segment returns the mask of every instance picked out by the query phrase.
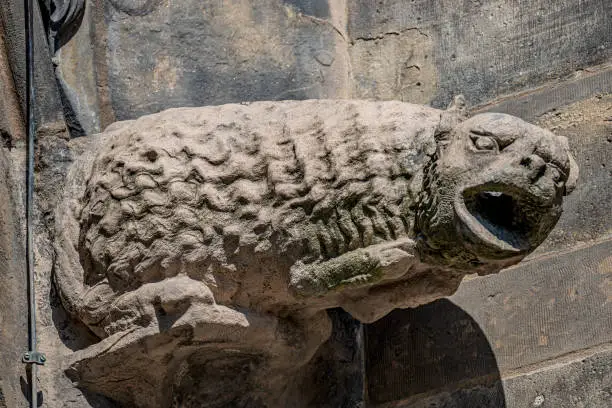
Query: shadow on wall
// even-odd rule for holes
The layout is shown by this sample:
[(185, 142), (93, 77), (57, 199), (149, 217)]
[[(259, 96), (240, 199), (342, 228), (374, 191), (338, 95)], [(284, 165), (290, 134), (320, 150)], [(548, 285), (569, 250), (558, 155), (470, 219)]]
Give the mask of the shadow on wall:
[[(24, 397), (31, 405), (31, 386), (27, 378), (31, 378), (31, 373), (30, 375), (29, 370), (24, 370), (26, 371), (23, 376), (20, 376), (19, 381), (20, 379), (21, 390)], [(37, 391), (37, 407), (43, 406), (44, 400), (44, 395), (42, 391)], [(6, 408), (6, 405), (3, 404), (3, 400), (0, 398), (0, 408)]]
[(317, 408), (356, 408), (363, 407), (363, 379), (361, 350), (363, 342), (359, 322), (346, 312), (338, 307), (327, 311), (332, 323), (333, 328), (330, 338), (320, 347), (311, 361), (296, 374), (295, 382), (289, 393), (291, 397), (286, 406)]
[(462, 309), (447, 299), (442, 299), (415, 309), (395, 310), (384, 318), (365, 327), (365, 357), (368, 406), (383, 407), (392, 402), (393, 407), (482, 408), (506, 408), (505, 398), (497, 362), (493, 351), (484, 333), (473, 318)]

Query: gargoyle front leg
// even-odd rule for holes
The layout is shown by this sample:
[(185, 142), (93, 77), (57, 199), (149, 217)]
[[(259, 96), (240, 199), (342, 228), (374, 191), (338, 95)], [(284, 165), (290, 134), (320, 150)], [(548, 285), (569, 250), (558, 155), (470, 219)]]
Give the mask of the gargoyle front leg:
[(368, 286), (381, 281), (397, 279), (405, 275), (415, 261), (415, 242), (410, 238), (403, 239), (357, 249), (327, 261), (304, 265), (300, 263), (291, 267), (289, 288), (297, 295), (303, 297), (322, 296), (334, 291), (338, 291), (345, 288), (355, 288)]

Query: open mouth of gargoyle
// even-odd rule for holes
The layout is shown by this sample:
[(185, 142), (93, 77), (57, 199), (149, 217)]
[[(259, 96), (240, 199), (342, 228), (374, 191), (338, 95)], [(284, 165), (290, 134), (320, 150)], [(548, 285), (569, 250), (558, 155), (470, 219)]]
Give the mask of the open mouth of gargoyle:
[(528, 251), (530, 247), (529, 236), (531, 231), (536, 228), (535, 221), (538, 217), (534, 217), (538, 211), (530, 195), (515, 188), (506, 188), (502, 186), (492, 186), (482, 185), (465, 189), (457, 201), (456, 210), (459, 217), (471, 238), (476, 240), (497, 252), (519, 254)]

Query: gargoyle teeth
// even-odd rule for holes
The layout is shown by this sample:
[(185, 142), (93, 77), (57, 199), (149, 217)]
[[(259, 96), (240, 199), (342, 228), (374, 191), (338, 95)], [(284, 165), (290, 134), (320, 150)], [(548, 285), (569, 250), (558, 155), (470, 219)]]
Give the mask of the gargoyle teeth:
[(498, 197), (502, 196), (503, 193), (495, 191), (486, 191), (482, 193), (483, 195), (493, 197)]

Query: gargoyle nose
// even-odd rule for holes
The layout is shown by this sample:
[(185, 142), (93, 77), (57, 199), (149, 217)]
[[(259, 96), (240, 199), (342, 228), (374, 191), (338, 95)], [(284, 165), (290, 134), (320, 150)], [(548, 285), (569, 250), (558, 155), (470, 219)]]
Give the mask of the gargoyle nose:
[(546, 163), (543, 158), (535, 154), (531, 154), (522, 158), (520, 164), (530, 170), (530, 177), (533, 181), (539, 178), (545, 173), (546, 169)]

